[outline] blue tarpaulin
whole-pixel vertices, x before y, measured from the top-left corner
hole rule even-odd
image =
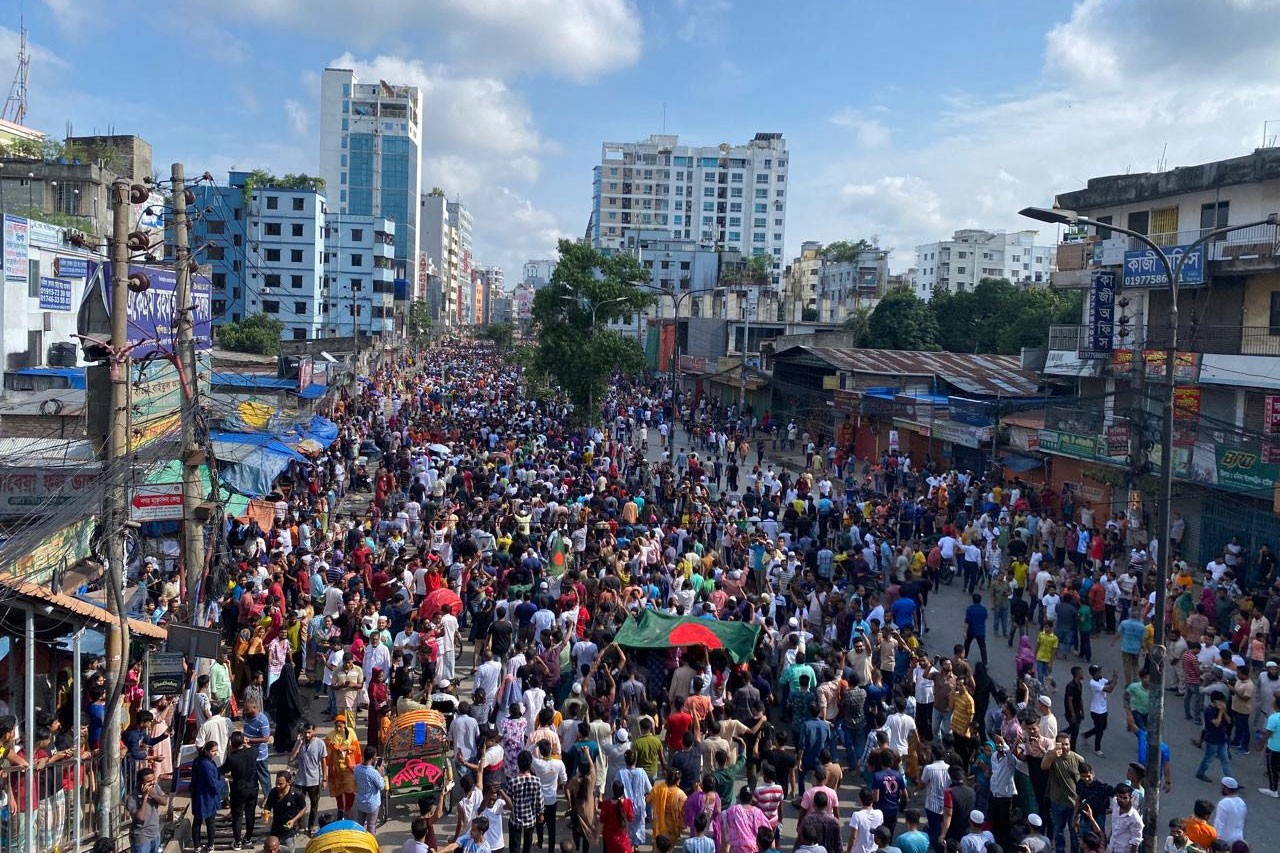
[[[260,374],[244,374],[232,372],[213,372],[211,376],[211,385],[262,390],[293,390],[297,384],[296,380]]]
[[[237,492],[254,497],[261,497],[271,492],[275,479],[287,466],[290,461],[308,462],[305,456],[292,448],[275,435],[263,433],[233,433],[214,431],[211,435],[215,455],[222,464],[220,468],[220,479]]]
[[[302,399],[310,400],[317,399],[324,396],[328,389],[328,386],[312,383],[305,388],[298,392],[298,396]]]
[[[1016,473],[1023,473],[1042,466],[1045,462],[1041,459],[1017,453],[1008,453],[999,460],[1003,466]]]

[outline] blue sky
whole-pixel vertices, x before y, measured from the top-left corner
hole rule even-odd
[[[1280,118],[1280,0],[1039,0],[1031,3],[725,0],[282,0],[24,0],[33,52],[28,125],[59,136],[65,131],[139,133],[154,145],[157,165],[182,160],[189,174],[208,170],[222,181],[229,166],[315,172],[318,164],[318,72],[330,63],[425,88],[423,188],[438,186],[467,203],[475,215],[475,258],[516,274],[523,259],[548,256],[558,236],[581,236],[589,213],[590,173],[603,141],[637,140],[665,128],[698,145],[742,141],[759,131],[783,132],[792,155],[787,257],[806,239],[879,238],[897,271],[911,264],[913,247],[962,227],[1018,228],[1017,209],[1078,187],[1090,176],[1155,169],[1162,156],[1170,167],[1243,154],[1260,144],[1264,120]],[[0,86],[12,77],[19,0],[0,2]],[[123,63],[107,57],[111,43],[129,44]]]

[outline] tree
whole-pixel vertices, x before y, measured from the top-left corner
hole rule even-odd
[[[867,348],[926,351],[938,350],[938,325],[930,306],[906,288],[898,288],[889,292],[878,304],[867,320],[866,344]]]
[[[745,273],[749,281],[762,284],[767,282],[770,276],[772,263],[770,256],[766,254],[753,254],[745,263]]]
[[[255,313],[239,321],[228,322],[217,328],[217,340],[225,348],[233,351],[269,355],[279,354],[279,346],[284,327],[282,320]]]
[[[850,334],[856,346],[863,346],[868,332],[872,309],[867,306],[857,306],[848,316],[845,320],[843,326],[844,331]]]
[[[854,262],[862,252],[877,248],[872,243],[864,239],[854,241],[842,240],[828,244],[821,252],[823,259],[832,262]]]
[[[406,319],[406,330],[409,337],[418,341],[429,333],[433,323],[429,303],[424,300],[414,300],[409,307]]]
[[[514,325],[510,323],[495,323],[483,328],[479,335],[483,338],[492,341],[499,349],[508,349],[512,347],[514,339]]]
[[[1019,288],[1003,278],[982,278],[974,290],[961,292],[936,291],[929,305],[936,319],[942,349],[953,352],[1016,354],[1025,346],[1044,346],[1050,324],[1078,322],[1080,306],[1078,295],[1044,288]]]
[[[559,244],[559,260],[549,284],[536,293],[531,312],[537,331],[538,344],[533,361],[534,373],[557,380],[573,402],[579,419],[594,418],[593,403],[602,397],[612,372],[641,373],[645,357],[637,342],[601,327],[611,320],[632,315],[653,302],[653,296],[636,285],[648,281],[649,274],[635,257],[625,254],[606,256],[586,244],[562,239]]]

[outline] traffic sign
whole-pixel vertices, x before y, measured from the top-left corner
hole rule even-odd
[[[183,516],[183,487],[181,483],[160,483],[132,487],[130,501],[130,517],[133,521],[142,522],[176,520],[181,520]]]

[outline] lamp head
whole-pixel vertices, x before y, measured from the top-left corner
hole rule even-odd
[[[1042,222],[1050,224],[1059,224],[1068,225],[1075,224],[1080,217],[1075,211],[1057,208],[1026,207],[1019,211],[1020,215]]]

